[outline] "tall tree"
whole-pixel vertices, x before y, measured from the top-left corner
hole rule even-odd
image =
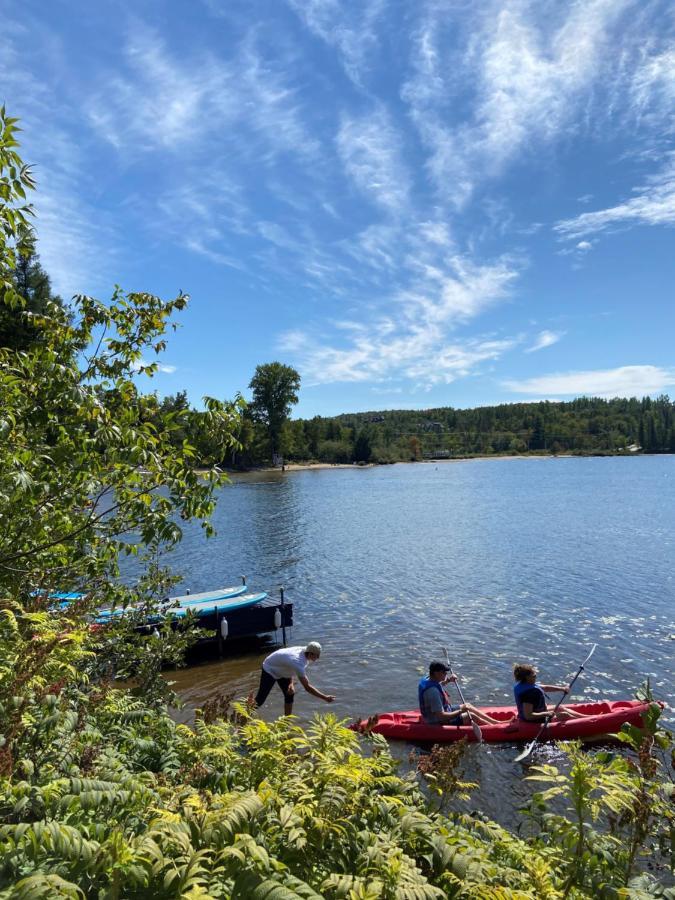
[[[366,463],[370,461],[372,454],[371,435],[367,428],[363,428],[358,434],[355,439],[353,455],[356,462],[361,462]]]
[[[291,407],[297,403],[301,379],[299,373],[291,367],[277,362],[258,365],[248,387],[254,392],[250,408],[253,418],[266,428],[272,457],[278,454],[283,425],[290,415]]]

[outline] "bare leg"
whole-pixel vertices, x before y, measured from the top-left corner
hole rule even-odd
[[[471,713],[471,718],[481,724],[503,724],[498,720],[479,710],[471,704],[466,704],[467,708]]]
[[[576,719],[588,717],[589,714],[582,713],[564,706],[560,708],[556,716],[561,719]]]

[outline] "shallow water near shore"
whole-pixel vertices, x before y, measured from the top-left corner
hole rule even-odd
[[[574,673],[593,642],[599,645],[586,673],[575,686],[575,697],[591,700],[630,697],[647,676],[657,697],[672,701],[675,648],[675,456],[627,458],[494,459],[381,467],[264,472],[238,476],[221,493],[214,521],[219,535],[209,541],[193,526],[169,561],[193,593],[235,583],[243,572],[251,588],[275,592],[283,584],[297,622],[288,638],[291,645],[319,639],[325,649],[320,662],[310,669],[310,681],[338,698],[330,707],[298,689],[296,712],[306,722],[317,710],[348,718],[416,706],[416,683],[430,661],[448,647],[467,699],[478,704],[511,703],[511,664],[517,660],[537,662],[544,682],[564,682]],[[195,708],[224,690],[242,696],[257,685],[260,663],[273,644],[268,640],[232,645],[226,659],[200,652],[191,667],[169,674],[186,704],[179,717],[188,721]],[[533,789],[513,761],[520,748],[500,746],[467,750],[465,775],[481,785],[469,804],[510,825]],[[275,689],[261,712],[268,719],[282,713],[282,697]],[[406,767],[411,746],[391,744]],[[538,759],[559,760],[559,751],[547,747]]]

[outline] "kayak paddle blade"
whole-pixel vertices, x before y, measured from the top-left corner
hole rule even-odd
[[[476,740],[479,744],[482,743],[482,733],[480,728],[478,724],[472,718],[472,727],[474,735],[476,738]]]
[[[514,762],[523,762],[528,759],[531,755],[534,748],[537,742],[538,741],[534,740],[530,744],[526,746],[525,750],[520,753],[514,760]]]

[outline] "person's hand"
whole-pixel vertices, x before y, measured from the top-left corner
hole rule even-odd
[[[457,681],[457,676],[453,673],[450,674],[445,677],[444,682],[445,683],[452,682],[456,683]]]
[[[325,699],[325,702],[330,703],[334,702],[335,698],[335,696],[333,695],[326,695],[324,699]]]
[[[293,682],[292,681],[289,685],[287,692],[290,696],[295,694],[295,687]]]
[[[563,709],[559,709],[555,717],[561,720],[568,720],[573,717],[568,711]]]

